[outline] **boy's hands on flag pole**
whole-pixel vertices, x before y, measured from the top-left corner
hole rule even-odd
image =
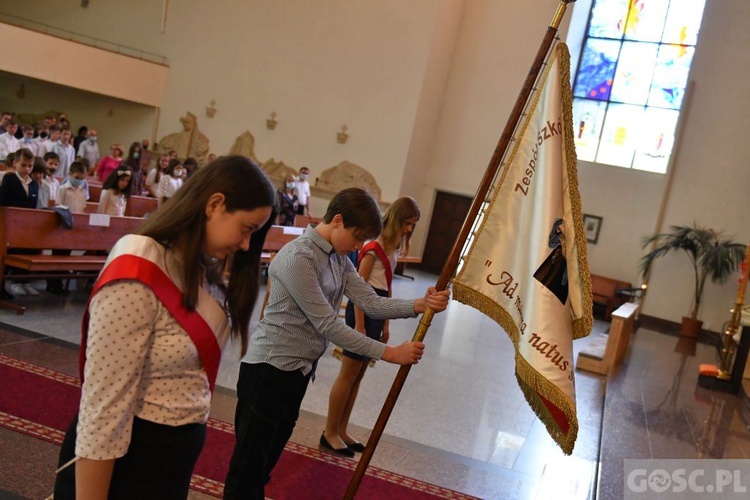
[[[446,309],[450,298],[450,290],[446,289],[438,292],[434,286],[433,286],[429,287],[424,297],[416,300],[414,304],[414,309],[415,313],[420,314],[424,312],[428,307],[435,312],[441,312]]]
[[[387,346],[381,358],[382,360],[393,363],[403,365],[417,364],[423,355],[425,344],[421,342],[408,341],[398,346]],[[423,298],[417,299],[414,304],[414,309],[417,314],[423,313],[428,307],[435,312],[440,312],[446,310],[450,297],[450,290],[437,291],[435,287],[430,287]]]
[[[381,358],[382,360],[396,364],[403,365],[408,365],[417,364],[423,355],[425,344],[421,342],[408,341],[396,347],[387,346]]]

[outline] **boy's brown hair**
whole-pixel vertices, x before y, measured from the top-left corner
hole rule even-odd
[[[354,227],[358,236],[363,239],[372,239],[377,237],[382,230],[382,216],[376,200],[367,192],[360,188],[347,188],[337,193],[329,204],[325,215],[323,219],[325,223],[330,223],[335,215],[341,214],[345,228]]]

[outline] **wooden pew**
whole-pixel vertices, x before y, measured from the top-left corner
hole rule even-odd
[[[137,196],[131,196],[127,203],[124,216],[129,217],[143,218],[148,214],[156,210],[158,204],[156,199],[147,197]],[[84,212],[87,214],[97,213],[99,203],[97,202],[87,201]]]
[[[618,290],[632,287],[631,283],[592,274],[591,276],[592,292],[592,299],[595,306],[603,310],[603,320],[610,321],[612,312],[625,302],[624,298],[616,294]]]
[[[129,217],[109,217],[109,227],[89,225],[90,214],[73,214],[73,229],[62,228],[58,215],[53,210],[37,210],[7,207],[0,207],[0,274],[8,280],[7,266],[26,270],[30,273],[17,277],[25,279],[35,279],[50,278],[65,279],[66,275],[58,273],[63,272],[76,273],[66,277],[96,277],[106,261],[106,255],[42,255],[41,250],[78,250],[90,252],[108,252],[120,237],[134,232],[144,219]],[[24,249],[39,250],[40,254],[9,254],[8,249]],[[0,305],[14,310],[20,314],[24,312],[24,307],[5,302]]]
[[[263,248],[264,252],[277,252],[287,243],[294,240],[300,235],[301,235],[300,228],[288,227],[273,225],[267,232],[265,243]]]
[[[323,219],[318,217],[310,217],[306,215],[296,215],[294,221],[294,226],[297,227],[306,228],[310,223],[317,224],[323,221]]]
[[[131,196],[128,201],[124,215],[131,217],[138,217],[142,218],[152,212],[156,211],[158,204],[158,200],[154,198],[143,196]]]
[[[102,187],[101,185],[95,185],[89,184],[89,202],[98,203],[100,199],[101,195]]]
[[[608,334],[600,333],[593,339],[588,347],[580,352],[577,359],[576,368],[585,370],[604,375],[608,374],[613,368],[621,364],[626,353],[632,332],[638,305],[633,303],[625,303],[611,314],[612,322]]]

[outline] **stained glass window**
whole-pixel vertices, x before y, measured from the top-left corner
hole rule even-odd
[[[671,154],[677,121],[682,104],[706,0],[592,0],[591,10],[573,90],[574,97],[573,110],[578,158],[582,160],[660,173],[666,173]]]

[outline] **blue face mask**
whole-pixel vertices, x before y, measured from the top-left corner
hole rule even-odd
[[[140,155],[140,153],[136,152],[132,154],[134,159],[139,159]]]
[[[95,136],[93,137],[89,137],[89,141],[92,143],[96,143],[97,141],[97,137]]]
[[[286,183],[286,188],[290,190],[295,188],[295,183],[293,182],[288,182],[290,183]]]
[[[83,180],[84,179],[79,179],[71,177],[69,180],[70,184],[74,187],[78,187],[82,184]]]

